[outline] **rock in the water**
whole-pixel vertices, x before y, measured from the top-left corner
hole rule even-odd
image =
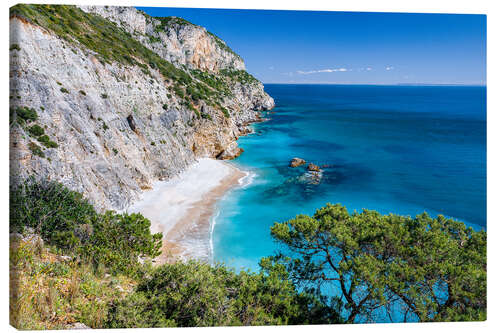
[[[303,159],[295,157],[290,161],[289,166],[294,168],[305,164],[307,162]]]
[[[309,163],[308,168],[307,167],[308,171],[320,172],[318,171],[320,171],[320,167],[319,166],[314,164],[315,163]]]

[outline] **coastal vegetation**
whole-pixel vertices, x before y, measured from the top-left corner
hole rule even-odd
[[[270,229],[274,239],[283,245],[281,254],[261,259],[259,272],[237,272],[220,264],[211,265],[197,261],[179,262],[154,266],[152,261],[160,252],[162,235],[150,233],[150,222],[140,214],[118,214],[112,211],[98,212],[82,195],[54,182],[38,182],[30,179],[24,183],[10,187],[10,219],[11,241],[10,264],[11,280],[10,307],[11,323],[19,329],[45,329],[66,328],[79,322],[94,328],[192,326],[359,323],[375,321],[380,314],[395,321],[434,321],[485,320],[486,314],[486,233],[473,231],[460,222],[440,216],[432,218],[424,213],[413,218],[367,211],[350,213],[341,205],[328,205],[320,209],[312,216],[301,215],[288,221],[276,224]],[[338,294],[325,293],[325,287],[338,287]]]

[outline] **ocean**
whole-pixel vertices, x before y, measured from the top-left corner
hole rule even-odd
[[[376,210],[385,214],[415,215],[425,211],[434,216],[440,214],[460,220],[477,230],[486,229],[486,87],[458,86],[366,86],[344,85],[290,85],[268,84],[264,88],[275,99],[276,107],[269,112],[262,112],[268,121],[252,125],[255,133],[238,139],[238,144],[246,151],[231,163],[250,174],[241,186],[229,192],[218,202],[212,230],[213,262],[223,262],[232,268],[257,270],[260,258],[274,254],[279,247],[270,236],[270,228],[274,222],[282,222],[301,214],[310,214],[327,203],[341,203],[351,211],[365,209]],[[289,162],[295,156],[324,167],[323,175],[318,185],[304,179],[305,168],[289,168]]]

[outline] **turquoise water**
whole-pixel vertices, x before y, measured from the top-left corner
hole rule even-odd
[[[238,269],[244,268],[257,269],[260,258],[274,253],[278,246],[271,240],[269,228],[276,221],[285,221],[301,213],[310,214],[328,202],[341,203],[351,210],[372,209],[384,213],[414,215],[425,211],[432,215],[442,214],[462,221],[476,229],[486,228],[486,87],[438,86],[352,86],[330,85],[266,85],[266,91],[276,100],[276,108],[264,114],[270,121],[253,125],[255,134],[240,138],[238,143],[246,151],[232,163],[250,173],[245,185],[230,192],[220,201],[213,231],[213,256],[215,261],[221,261]],[[299,157],[319,165],[328,165],[318,186],[299,180],[306,168],[289,168],[288,163],[292,157]]]

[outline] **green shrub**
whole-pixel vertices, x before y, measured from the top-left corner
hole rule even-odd
[[[55,142],[53,141],[49,141],[46,143],[43,144],[48,148],[57,148],[58,146],[59,145]]]
[[[306,311],[307,307],[319,309],[320,307],[314,298],[298,292],[292,283],[276,269],[272,268],[258,274],[246,272],[236,273],[221,265],[212,266],[205,263],[191,261],[187,263],[178,262],[161,266],[154,270],[151,277],[142,280],[137,287],[135,292],[122,300],[118,300],[110,309],[108,326],[112,328],[125,327],[186,327],[244,325],[265,325],[294,324],[301,320],[300,314]],[[321,317],[311,313],[310,322],[319,322],[327,323],[338,322],[338,316],[325,316],[323,311]]]
[[[86,92],[82,90],[79,90],[79,93],[84,96],[86,96]]]
[[[37,112],[32,108],[24,107],[18,107],[14,109],[10,108],[12,119],[15,115],[17,120],[17,121],[21,123],[33,121],[36,121],[38,118]]]
[[[15,50],[20,51],[20,48],[18,44],[11,44],[10,48],[8,49],[11,51]]]
[[[33,154],[40,157],[44,158],[45,156],[44,151],[43,153],[42,148],[35,143],[34,142],[30,142],[28,145],[28,147]]]
[[[151,222],[140,214],[118,214],[108,210],[105,214],[94,215],[91,219],[90,224],[93,229],[88,241],[82,243],[82,250],[80,251],[84,257],[96,267],[103,265],[109,269],[114,273],[122,273],[130,275],[136,275],[140,269],[139,256],[146,256],[152,258],[160,255],[161,242],[162,237],[161,233],[152,235],[150,231]]]
[[[118,153],[118,150],[115,148],[112,149],[112,150],[115,155],[119,154]]]
[[[221,110],[226,118],[229,118],[230,116],[229,111],[225,108],[222,107]]]
[[[106,99],[108,98],[108,95],[104,93],[102,95],[101,93],[101,98]]]
[[[50,140],[50,138],[46,135],[40,135],[42,136],[38,137],[38,141],[44,145],[45,147],[50,148],[57,148],[58,146],[59,145],[55,142]]]
[[[69,91],[65,88],[63,87],[59,90],[64,93],[69,93]]]
[[[40,136],[44,134],[44,129],[37,124],[34,125],[28,128],[28,132],[32,135],[36,137]]]

